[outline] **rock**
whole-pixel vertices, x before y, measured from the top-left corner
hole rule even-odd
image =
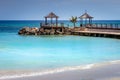
[[[28,27],[24,27],[26,28],[22,28],[27,32],[29,32],[31,29]]]
[[[36,31],[34,34],[34,35],[38,35]]]
[[[44,29],[42,28],[39,29],[40,32],[44,32]]]
[[[46,35],[46,32],[43,32],[42,35]]]
[[[55,30],[51,30],[50,33],[50,35],[54,35],[55,34]]]
[[[71,33],[73,30],[73,28],[65,28],[64,30],[64,34],[67,35],[71,35]]]
[[[21,29],[18,33],[18,34],[22,35],[20,34],[27,35],[36,35],[39,30],[40,29],[36,28],[25,27]]]
[[[40,28],[35,27],[31,28],[29,27],[25,27],[23,28],[20,30],[19,30],[18,34],[21,35],[61,35],[66,34],[67,35],[71,35],[72,31],[76,30],[73,28],[67,28],[69,27],[64,28],[60,29],[62,28],[54,29],[47,28],[49,29],[44,29],[44,27]],[[79,28],[75,29],[78,30],[78,29]]]
[[[68,30],[63,33],[66,35],[71,35],[72,30],[71,32],[71,30]]]
[[[25,35],[29,35],[31,33],[27,32],[26,31]]]
[[[64,33],[57,30],[55,33],[56,34],[62,35]]]
[[[50,35],[50,30],[45,30],[46,34],[46,35]]]

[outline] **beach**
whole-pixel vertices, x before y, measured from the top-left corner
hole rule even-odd
[[[107,62],[100,64],[96,64],[95,66],[95,63],[93,67],[93,65],[85,68],[86,69],[81,69],[71,70],[59,72],[50,74],[40,75],[34,76],[36,75],[32,76],[20,77],[16,78],[6,79],[0,79],[3,80],[120,80],[120,61],[113,61],[111,62]]]

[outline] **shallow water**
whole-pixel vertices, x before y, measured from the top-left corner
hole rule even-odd
[[[118,60],[120,59],[120,40],[116,39],[102,38],[89,37],[75,36],[20,36],[15,33],[1,33],[0,36],[0,68],[1,70],[12,69],[43,69],[56,68],[70,66],[76,66],[84,64],[88,64],[93,63],[105,61]]]

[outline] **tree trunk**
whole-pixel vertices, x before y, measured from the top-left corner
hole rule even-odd
[[[74,29],[75,27],[75,22],[74,24]]]

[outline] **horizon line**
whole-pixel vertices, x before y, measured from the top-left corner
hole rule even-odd
[[[17,19],[9,19],[7,20],[0,20],[1,21],[34,21],[32,20],[39,21],[43,21],[45,19],[41,20],[38,19],[34,20],[36,19],[31,20],[33,19],[29,20],[26,20],[28,19],[24,20],[20,19],[21,20]],[[109,20],[107,19],[93,19],[93,21],[96,20]],[[111,20],[120,20],[120,19],[108,19]],[[58,19],[61,20],[67,20],[65,19]]]

